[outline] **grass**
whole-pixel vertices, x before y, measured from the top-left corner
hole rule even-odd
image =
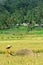
[[[25,30],[24,28],[24,31],[20,30],[22,31],[18,31],[22,28],[19,28],[19,30],[15,29],[17,30],[15,32],[13,28],[13,30],[11,29],[7,31],[7,30],[0,31],[0,65],[43,65],[43,30],[33,30],[29,32],[24,32]],[[6,47],[7,45],[11,45],[13,47],[9,50],[11,50],[11,53],[12,51],[15,55],[16,51],[17,51],[24,48],[27,48],[34,52],[33,55],[21,55],[11,56],[11,55],[7,57],[6,51]]]
[[[21,26],[18,28],[14,27],[10,29],[0,30],[0,40],[18,40],[23,39],[21,40],[26,39],[34,39],[32,38],[36,39],[35,38],[37,39],[38,36],[38,40],[40,37],[42,40],[43,36],[43,28],[36,28],[32,30],[31,29],[28,33],[27,28],[28,27]]]
[[[38,51],[38,50],[40,51],[43,50],[43,40],[40,39],[40,40],[38,39],[36,40],[36,39],[29,39],[29,40],[26,40],[24,39],[24,40],[7,40],[7,41],[0,41],[0,52],[3,52],[3,53],[0,53],[0,65],[43,65],[43,52],[41,52],[39,53],[39,52],[38,53],[34,53],[34,55],[32,56],[31,55],[25,55],[23,56],[23,55],[9,56],[8,58],[6,54],[6,47],[9,43],[12,46],[11,51],[13,51],[14,53],[14,55],[16,51],[23,48],[27,48],[34,51]],[[31,37],[30,37],[31,38]],[[5,53],[4,53],[5,52]]]
[[[11,34],[15,33],[19,34],[23,33],[21,34],[28,34],[26,33],[31,34],[43,34],[43,27],[39,28],[40,27],[34,27],[32,30],[28,31],[28,28],[25,26],[20,26],[19,28],[15,27],[9,28],[11,29],[6,29],[0,30],[0,34],[8,34],[13,33]]]
[[[1,55],[0,59],[1,57],[0,61],[1,59],[1,61],[0,65],[32,65],[34,61],[35,60],[31,60],[33,59],[28,56],[23,56],[25,57],[21,56],[10,57],[12,56],[8,57],[4,56],[6,55]],[[28,57],[28,58],[27,59],[27,57]],[[5,59],[6,59],[6,60],[5,61]],[[4,61],[3,62],[3,60],[4,60]],[[31,62],[32,62],[32,63],[31,64]]]
[[[43,40],[43,34],[37,35],[39,34],[33,34],[35,35],[31,34],[24,34],[20,33],[22,34],[16,33],[17,34],[14,33],[12,34],[0,34],[0,41],[4,40],[3,41],[7,40],[5,41],[10,40],[25,40],[23,39],[30,40],[41,40],[39,39]]]
[[[24,56],[19,56],[11,57],[13,56],[7,57],[4,55],[0,55],[0,59],[1,57],[0,61],[1,59],[0,63],[1,61],[0,65],[43,65],[43,55],[42,57],[43,54],[35,54],[35,56],[34,57],[26,56],[28,55]]]

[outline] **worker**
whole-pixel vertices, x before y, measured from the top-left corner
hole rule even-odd
[[[11,55],[11,53],[10,48],[13,46],[8,45],[6,48],[7,56]]]

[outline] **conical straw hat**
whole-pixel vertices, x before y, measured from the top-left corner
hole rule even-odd
[[[9,45],[5,48],[7,49],[11,48],[11,45]]]

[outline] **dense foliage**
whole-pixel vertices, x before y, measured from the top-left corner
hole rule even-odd
[[[42,22],[43,24],[43,0],[0,0],[0,29],[4,29],[11,28],[11,27],[16,26],[16,24],[26,23],[30,23],[31,25],[30,26],[32,26],[36,23],[38,23],[40,25]],[[29,24],[28,26],[29,28]]]

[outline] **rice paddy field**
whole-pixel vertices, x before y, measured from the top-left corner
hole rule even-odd
[[[30,35],[26,34],[28,35],[22,35],[22,33],[19,37],[17,34],[17,36],[14,34],[0,34],[0,65],[43,65],[43,34],[40,35],[36,34],[32,35],[34,34],[28,34]],[[27,55],[28,54],[24,55],[20,55],[12,56],[11,55],[7,56],[6,49],[7,44],[8,45],[11,45],[12,46],[11,49],[10,49],[13,54],[17,53],[15,52],[17,51],[24,48],[28,49],[33,52],[33,54],[31,53]]]

